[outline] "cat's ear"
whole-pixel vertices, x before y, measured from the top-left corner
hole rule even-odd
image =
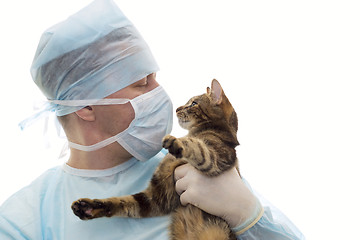
[[[213,101],[218,105],[220,105],[222,103],[223,97],[223,90],[221,86],[217,80],[215,79],[212,80],[211,89],[211,93],[210,95]]]

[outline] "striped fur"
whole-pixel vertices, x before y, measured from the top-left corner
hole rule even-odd
[[[174,169],[182,164],[189,163],[204,174],[211,176],[216,176],[238,165],[235,148],[239,144],[236,137],[237,127],[237,117],[234,110],[218,82],[214,78],[211,89],[207,88],[207,93],[190,99],[188,103],[176,110],[180,125],[189,131],[187,136],[179,138],[169,135],[164,137],[162,146],[170,151],[160,163],[150,181],[148,188],[141,192],[133,195],[103,199],[80,199],[74,202],[72,206],[73,211],[79,218],[86,220],[101,217],[113,217],[111,216],[138,218],[160,216],[172,214],[172,222],[170,226],[170,239],[177,240],[186,239],[203,240],[220,240],[237,239],[225,221],[218,217],[210,215],[191,205],[181,206],[179,197],[175,190]]]

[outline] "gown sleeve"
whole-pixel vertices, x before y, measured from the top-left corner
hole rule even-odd
[[[31,239],[41,239],[41,220],[40,216],[41,206],[41,200],[44,193],[41,188],[43,182],[42,178],[38,178],[42,181],[35,181],[29,185],[23,188],[14,194],[5,201],[0,207],[0,240],[8,240],[12,239],[16,240]]]
[[[0,214],[0,239],[3,240],[24,240],[27,238],[25,237],[24,237],[20,229],[19,229],[6,219],[2,216]]]
[[[305,240],[304,236],[294,224],[278,209],[270,203],[264,198],[255,192],[254,193],[258,198],[263,206],[264,210],[263,216],[260,219],[255,225],[240,235],[236,236],[238,240]],[[247,181],[243,179],[246,185],[251,189],[251,188]]]

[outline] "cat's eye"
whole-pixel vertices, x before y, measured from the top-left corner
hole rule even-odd
[[[190,107],[194,107],[193,106],[197,105],[197,102],[193,101],[190,106]]]

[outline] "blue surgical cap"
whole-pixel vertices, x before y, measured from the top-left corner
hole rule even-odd
[[[57,24],[45,31],[41,37],[31,68],[32,79],[50,102],[45,106],[42,112],[55,111],[57,116],[62,116],[76,111],[86,106],[75,106],[61,105],[61,100],[88,100],[101,99],[159,70],[156,62],[148,46],[134,26],[125,16],[112,0],[96,0],[64,21]],[[23,128],[27,123],[27,119],[19,125]],[[56,104],[50,101],[55,100]]]

